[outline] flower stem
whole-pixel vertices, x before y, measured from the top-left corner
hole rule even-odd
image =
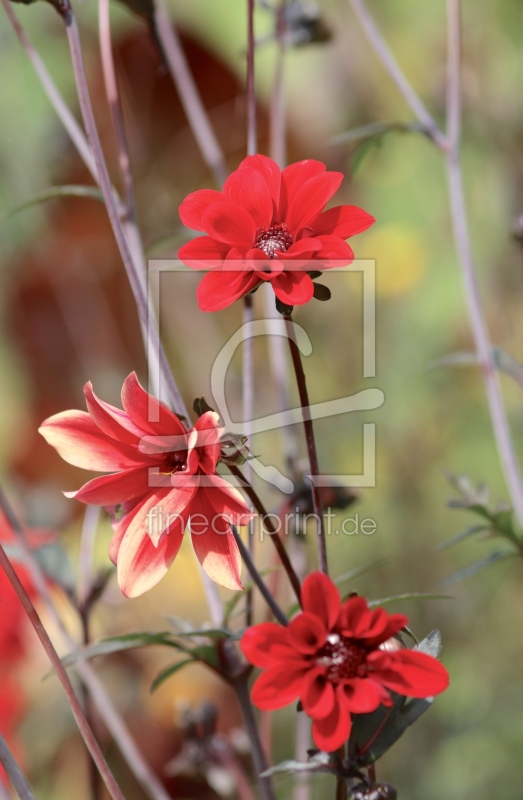
[[[256,154],[258,145],[257,140],[257,122],[256,107],[255,84],[255,51],[254,20],[255,0],[247,0],[248,21],[247,40],[247,143],[247,149],[248,155],[252,155]]]
[[[447,147],[447,139],[426,107],[409,82],[381,34],[374,20],[366,7],[364,0],[347,0],[357,18],[370,44],[389,75],[416,117],[433,140],[441,150],[445,151]]]
[[[246,480],[238,467],[231,465],[229,470],[242,482],[242,487],[254,506],[261,518],[262,522],[266,527],[293,589],[299,602],[301,602],[301,586],[300,581],[293,567],[286,549],[275,528],[269,515],[257,493],[250,483]]]
[[[285,614],[276,601],[268,589],[254,563],[251,557],[248,549],[245,545],[239,534],[233,525],[231,525],[232,532],[239,549],[242,558],[250,574],[253,581],[259,590],[267,604],[270,608],[275,618],[284,626],[288,626],[288,620]]]
[[[78,661],[76,668],[83,682],[88,688],[92,699],[102,720],[116,743],[127,764],[148,797],[152,800],[170,800],[169,796],[145,760],[102,684],[91,666],[88,662]],[[0,506],[3,511],[22,554],[40,598],[44,603],[48,612],[70,651],[74,651],[76,647],[56,609],[40,564],[26,544],[22,526],[13,511],[1,487],[0,488]]]
[[[326,540],[324,527],[323,510],[320,488],[314,481],[314,477],[319,475],[318,461],[312,421],[310,414],[310,406],[305,374],[303,368],[300,351],[294,339],[293,323],[290,317],[285,317],[285,321],[289,346],[295,374],[303,416],[304,428],[310,467],[312,485],[311,489],[314,513],[316,518],[319,568],[324,574],[328,574]]]
[[[176,30],[168,15],[165,5],[164,0],[155,0],[156,9],[154,17],[156,28],[172,79],[176,87],[189,122],[190,127],[205,162],[214,175],[217,185],[221,187],[226,179],[228,172],[224,155],[211,124],[206,110],[193,77],[190,71]]]
[[[188,419],[188,413],[169,366],[160,338],[153,312],[149,305],[146,287],[146,274],[139,269],[132,255],[126,235],[123,228],[97,130],[88,88],[80,39],[76,21],[69,0],[64,0],[63,16],[69,43],[73,68],[80,106],[88,139],[93,151],[99,185],[102,192],[113,231],[128,277],[135,299],[142,327],[149,342],[148,355],[157,354],[159,367],[175,409]]]
[[[445,157],[447,169],[448,189],[454,237],[461,265],[469,317],[479,362],[481,366],[492,426],[500,460],[518,523],[523,527],[523,480],[513,444],[498,377],[492,355],[492,348],[482,306],[469,233],[460,158],[461,96],[461,56],[460,49],[461,29],[459,0],[448,0],[448,51],[447,120],[447,134],[443,134],[401,70],[380,33],[363,0],[348,0],[377,56],[410,106],[417,118],[426,129]]]
[[[246,730],[250,740],[252,751],[252,757],[259,784],[261,800],[275,800],[275,794],[270,777],[261,778],[260,775],[267,770],[268,766],[266,757],[261,742],[257,723],[250,699],[247,681],[245,677],[241,677],[234,680],[233,687],[237,696],[242,713]]]
[[[0,763],[4,768],[8,778],[12,786],[16,792],[20,800],[35,800],[34,796],[25,778],[8,746],[4,738],[0,735]]]
[[[243,420],[246,427],[246,436],[251,439],[251,426],[254,414],[254,375],[253,352],[253,337],[249,336],[243,341],[242,388],[243,410]],[[243,301],[243,326],[253,325],[253,296],[247,293]],[[248,591],[246,597],[246,624],[248,628],[252,623],[252,591]],[[252,520],[248,525],[248,545],[250,556],[254,559],[254,547],[255,541]],[[247,461],[246,466],[246,476],[251,485],[253,481],[253,471],[251,466]]]
[[[479,362],[481,366],[491,419],[501,463],[519,525],[523,527],[523,483],[520,469],[514,449],[507,417],[503,402],[498,374],[493,359],[492,348],[482,307],[476,271],[469,234],[460,159],[461,97],[460,87],[461,64],[460,41],[461,37],[460,0],[448,0],[448,74],[447,117],[449,149],[446,155],[449,197],[455,241],[460,260],[470,321]]]
[[[341,777],[336,777],[336,787],[335,800],[346,800],[347,796],[347,783],[346,779]]]
[[[99,38],[105,87],[111,115],[117,148],[120,171],[123,187],[123,192],[125,200],[125,216],[136,221],[136,207],[133,178],[131,168],[131,162],[119,94],[112,50],[109,0],[99,0]]]
[[[64,667],[42,623],[30,598],[5,552],[0,544],[0,565],[14,589],[54,669],[61,684],[83,739],[96,765],[113,800],[124,800],[124,797],[105,759],[89,725]]]

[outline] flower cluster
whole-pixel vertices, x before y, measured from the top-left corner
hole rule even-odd
[[[342,603],[338,589],[330,579],[317,571],[306,578],[302,587],[302,611],[285,627],[272,623],[263,623],[247,629],[241,641],[242,652],[250,663],[265,670],[254,683],[252,693],[253,703],[264,710],[275,710],[299,699],[305,712],[313,721],[312,732],[315,743],[321,750],[334,751],[344,744],[351,732],[352,714],[372,713],[381,705],[392,706],[390,691],[409,697],[422,698],[436,695],[448,687],[448,671],[434,658],[421,652],[405,649],[387,649],[382,646],[408,624],[408,619],[402,614],[388,614],[383,608],[369,609],[365,598],[355,596]]]
[[[343,178],[343,173],[326,171],[325,165],[319,161],[307,160],[290,165],[282,171],[274,161],[263,155],[248,156],[225,182],[223,192],[212,190],[199,190],[186,197],[179,210],[181,220],[188,227],[206,234],[190,241],[181,247],[178,256],[190,268],[209,270],[200,283],[197,292],[199,307],[206,312],[225,308],[266,281],[271,283],[277,299],[285,306],[303,305],[315,295],[315,286],[309,272],[350,264],[355,256],[345,239],[367,229],[374,221],[373,217],[358,207],[343,205],[324,211],[325,206],[339,188]]]
[[[215,472],[221,451],[220,437],[223,432],[216,413],[207,410],[189,431],[174,413],[144,390],[133,372],[125,381],[122,390],[123,411],[99,399],[88,382],[84,388],[88,412],[72,410],[57,414],[44,421],[39,431],[65,460],[77,467],[111,474],[92,479],[77,491],[64,493],[83,502],[103,506],[113,515],[114,535],[108,553],[117,567],[120,588],[127,597],[138,596],[156,584],[166,573],[179,551],[185,529],[189,527],[194,549],[203,568],[213,580],[231,589],[241,589],[239,551],[230,528],[231,523],[244,526],[253,516],[239,492]]]

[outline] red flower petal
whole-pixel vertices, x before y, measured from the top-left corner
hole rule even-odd
[[[286,664],[290,660],[295,660],[296,656],[294,651],[287,641],[287,630],[280,625],[270,622],[256,625],[247,629],[240,642],[240,648],[248,661],[255,666],[262,668],[271,667],[278,663]]]
[[[224,309],[241,297],[251,291],[259,282],[258,278],[252,271],[236,272],[220,269],[206,274],[198,286],[197,291],[198,304],[202,311],[215,311]]]
[[[199,190],[188,195],[183,201],[179,208],[179,215],[182,223],[193,230],[204,231],[205,227],[202,220],[202,216],[209,206],[216,203],[224,200],[224,196],[220,191],[206,189]]]
[[[368,608],[367,601],[362,597],[351,597],[343,604],[342,611],[342,615],[340,619],[340,627],[342,628],[344,635],[355,638],[359,638],[364,637],[372,622],[372,616],[371,612]]]
[[[221,515],[229,519],[230,522],[239,525],[246,525],[254,517],[254,513],[247,505],[240,492],[223,478],[216,474],[201,476],[200,479],[201,491],[205,491],[207,498],[213,507],[215,514]]]
[[[178,258],[190,268],[198,270],[219,268],[223,263],[229,251],[229,245],[218,242],[208,236],[203,236],[194,239],[186,243],[179,249]]]
[[[74,466],[89,470],[104,472],[110,472],[135,467],[143,464],[143,457],[130,445],[111,439],[101,432],[87,412],[71,410],[59,413],[45,420],[39,431],[49,444],[55,448],[63,459]]]
[[[392,702],[388,692],[378,683],[370,678],[353,678],[340,684],[338,692],[338,697],[348,711],[354,713],[370,713],[376,710],[382,703],[388,705]]]
[[[218,414],[214,412],[206,412],[196,422],[193,429],[199,432],[196,444],[200,465],[202,469],[209,473],[215,473],[217,464],[221,453],[221,446],[220,437],[224,429],[220,427]]]
[[[143,495],[148,489],[148,469],[143,467],[126,470],[115,474],[95,478],[89,481],[77,491],[64,492],[65,496],[86,503],[104,506],[111,506],[135,500]]]
[[[301,689],[303,678],[307,670],[307,665],[290,661],[284,667],[280,665],[270,668],[260,675],[252,686],[251,695],[252,702],[259,708],[263,710],[275,710],[281,708],[298,699]]]
[[[313,160],[305,160],[290,165],[283,170],[281,174],[281,189],[279,215],[280,215],[280,221],[287,221],[288,210],[293,202],[297,193],[303,184],[311,178],[320,174],[325,173],[326,169],[325,165],[321,162]]]
[[[219,242],[223,242],[233,246],[240,246],[249,247],[253,245],[256,237],[256,224],[253,218],[245,209],[229,200],[223,200],[222,202],[212,205],[205,211],[203,219],[207,233]]]
[[[243,160],[239,166],[239,170],[249,166],[263,175],[269,189],[274,205],[274,210],[277,211],[280,197],[281,171],[278,165],[271,158],[258,154],[257,155],[249,156]]]
[[[293,200],[289,204],[285,220],[291,234],[301,227],[309,226],[317,217],[331,197],[335,194],[343,179],[343,173],[328,172],[318,174],[308,180],[298,189]]]
[[[306,713],[311,719],[316,720],[324,719],[332,714],[336,702],[336,698],[333,686],[327,678],[325,674],[325,670],[321,668],[316,668],[309,671],[303,679],[300,697],[304,709]]]
[[[265,179],[259,171],[247,165],[231,174],[227,179],[224,185],[224,193],[235,203],[251,215],[257,227],[264,229],[270,227],[273,215],[273,202],[269,188]]]
[[[231,531],[229,522],[216,512],[208,497],[204,487],[198,493],[190,509],[190,517],[189,524],[193,546],[197,557],[202,567],[212,580],[227,588],[240,591],[243,587],[240,579],[241,561],[239,550]]]
[[[319,749],[329,752],[337,751],[347,740],[350,734],[352,723],[351,717],[348,711],[337,701],[330,715],[324,719],[318,720],[314,720],[312,727],[312,736],[315,743]]]
[[[96,396],[93,390],[91,382],[87,382],[84,387],[84,393],[86,400],[87,409],[92,419],[102,432],[115,439],[121,442],[136,445],[143,434],[143,431],[136,427],[125,412],[103,401]]]
[[[165,575],[177,554],[181,545],[186,522],[184,517],[175,516],[167,527],[157,548],[153,543],[147,529],[148,515],[155,508],[161,510],[163,518],[167,522],[170,512],[169,497],[162,492],[150,495],[130,517],[126,530],[119,547],[117,557],[118,582],[122,593],[127,597],[137,597],[152,588]]]
[[[316,613],[304,612],[294,618],[288,626],[288,634],[289,642],[299,653],[306,654],[313,654],[325,644],[327,631],[324,623]]]
[[[367,638],[366,643],[367,646],[377,646],[386,641],[408,625],[408,618],[402,614],[391,614],[393,615],[388,615],[386,625],[383,631],[378,636]]]
[[[354,253],[350,246],[343,240],[335,236],[322,236],[317,237],[316,241],[321,242],[322,248],[315,258],[322,263],[317,267],[320,269],[334,268],[350,264],[354,259]]]
[[[283,272],[271,280],[271,284],[276,295],[283,303],[290,305],[302,305],[312,299],[314,292],[314,285],[309,275],[305,272],[293,271],[288,272]]]
[[[389,689],[403,695],[418,698],[430,697],[439,694],[449,686],[449,677],[447,671],[439,661],[427,654],[411,650],[403,650],[388,654],[377,651],[370,654],[367,662],[372,665],[372,676]]]
[[[332,630],[337,621],[340,610],[340,595],[338,589],[329,577],[320,572],[312,572],[304,581],[302,585],[301,594],[302,606],[305,612],[309,612],[320,618],[323,622],[328,630]]]
[[[149,432],[161,436],[178,436],[185,435],[186,429],[176,415],[162,403],[146,391],[139,382],[135,372],[133,372],[125,380],[121,393],[123,406],[133,423],[144,431],[144,435]]]
[[[288,251],[279,255],[279,258],[283,261],[292,261],[291,265],[285,265],[285,269],[295,269],[304,265],[309,261],[312,256],[316,257],[322,249],[323,245],[320,240],[308,237],[298,240],[292,244]]]
[[[376,221],[373,217],[362,209],[356,206],[342,205],[330,209],[320,214],[311,225],[315,235],[332,235],[344,239],[360,233],[369,228]]]

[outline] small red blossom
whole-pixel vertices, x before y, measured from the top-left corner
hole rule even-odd
[[[206,234],[183,245],[177,255],[191,269],[210,269],[198,286],[197,295],[200,308],[205,311],[221,310],[254,289],[263,281],[270,281],[278,301],[288,306],[306,304],[314,295],[314,284],[308,272],[351,263],[355,255],[345,239],[367,229],[374,221],[373,217],[358,207],[343,205],[324,211],[325,206],[338,189],[343,179],[343,173],[326,171],[325,165],[319,161],[307,160],[290,165],[282,171],[272,159],[262,155],[248,156],[225,182],[223,192],[212,190],[199,190],[186,197],[179,210],[181,220],[188,227]]]
[[[448,688],[448,672],[438,660],[421,652],[404,649],[389,651],[379,647],[408,624],[408,618],[400,614],[389,615],[382,607],[370,610],[364,597],[352,597],[342,604],[338,589],[328,577],[316,571],[306,578],[302,587],[302,611],[285,627],[272,623],[263,623],[247,629],[239,645],[250,663],[265,670],[254,683],[251,694],[253,703],[263,710],[276,710],[300,698],[305,713],[313,720],[312,733],[314,741],[320,750],[335,751],[349,738],[352,725],[351,714],[372,713],[381,705],[390,706],[393,702],[388,690],[408,697],[423,698],[436,695]]]
[[[122,390],[123,411],[99,399],[88,382],[84,388],[88,413],[74,410],[62,412],[45,420],[40,429],[43,436],[66,461],[80,468],[113,473],[92,479],[77,491],[64,493],[82,502],[102,506],[113,513],[114,534],[108,554],[117,567],[120,588],[126,597],[135,597],[152,588],[165,574],[178,553],[185,528],[189,526],[194,549],[203,568],[213,580],[230,589],[243,589],[240,579],[240,555],[229,524],[245,525],[253,516],[239,492],[215,473],[221,450],[218,415],[211,411],[204,413],[190,430],[186,429],[178,417],[164,405],[146,392],[133,372],[125,381]]]

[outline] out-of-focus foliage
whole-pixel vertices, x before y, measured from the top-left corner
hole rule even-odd
[[[455,548],[436,552],[438,545],[463,530],[463,514],[449,510],[445,469],[489,485],[494,503],[508,500],[489,423],[480,372],[476,367],[429,370],[429,365],[446,354],[473,349],[452,237],[442,158],[425,136],[400,130],[414,120],[368,47],[348,6],[328,0],[321,4],[331,41],[291,50],[286,59],[289,159],[318,158],[347,174],[338,200],[361,205],[378,219],[373,229],[353,241],[357,257],[377,260],[377,378],[362,379],[362,288],[358,273],[330,274],[326,279],[333,299],[297,310],[294,317],[309,333],[314,349],[305,364],[312,403],[342,397],[372,385],[384,390],[386,401],[380,409],[316,422],[321,461],[333,473],[362,472],[362,422],[377,423],[377,487],[362,490],[357,503],[336,513],[328,543],[333,577],[385,558],[377,568],[353,577],[348,588],[375,597],[433,591],[444,578],[486,555],[472,538]],[[116,403],[121,379],[134,367],[145,375],[137,319],[101,204],[90,198],[62,197],[0,220],[0,472],[27,524],[57,528],[75,563],[83,510],[60,494],[81,485],[83,475],[67,466],[36,435],[43,417],[69,407],[83,407],[82,384],[90,378],[99,394]],[[395,786],[402,800],[480,800],[520,798],[523,775],[520,754],[523,731],[523,568],[520,559],[509,559],[451,587],[452,600],[405,601],[414,632],[441,629],[444,661],[451,674],[451,688],[379,764],[380,777]],[[523,94],[523,8],[518,0],[464,2],[464,170],[471,228],[488,322],[494,345],[523,363],[523,266],[521,244],[511,233],[523,209]],[[183,235],[176,210],[185,193],[212,184],[143,21],[114,5],[116,52],[132,155],[144,242],[160,257],[173,255]],[[0,215],[57,185],[90,184],[4,16],[0,16],[0,178]],[[182,732],[174,727],[175,709],[211,698],[217,706],[219,730],[231,731],[239,724],[239,714],[227,690],[203,667],[186,666],[149,696],[149,686],[168,661],[159,649],[106,656],[99,670],[157,773],[182,749]],[[244,48],[246,4],[241,0],[172,3],[172,13],[189,37],[185,45],[232,169],[245,154]],[[48,667],[36,643],[20,677],[32,706],[20,730],[33,785],[42,800],[86,799],[78,794],[86,760],[54,678],[40,682]],[[189,406],[193,397],[205,395],[213,405],[209,372],[216,354],[242,321],[239,305],[213,316],[198,311],[194,293],[198,276],[181,272],[162,276],[160,317],[171,360]],[[438,120],[444,115],[446,49],[444,4],[368,1],[403,68]],[[95,640],[135,630],[163,630],[167,613],[200,623],[209,619],[189,543],[185,543],[173,569],[156,589],[138,600],[124,601],[112,580],[92,617],[91,636]],[[58,84],[78,114],[62,21],[44,3],[15,9]],[[77,6],[98,119],[116,182],[117,174],[98,55],[95,3]],[[267,151],[267,105],[273,82],[276,46],[268,43],[259,50],[257,79],[263,150]],[[256,413],[277,411],[264,342],[256,342]],[[273,734],[275,760],[293,759],[294,709],[274,715]],[[522,387],[505,375],[502,382],[518,453],[522,457]],[[285,471],[285,450],[277,432],[257,436],[250,451]],[[400,128],[380,136],[365,152],[339,137],[349,130],[391,123]],[[203,779],[176,777],[165,778],[173,796],[215,797]],[[240,353],[235,355],[226,381],[232,417],[241,416]],[[143,797],[109,743],[109,755],[130,798]],[[292,543],[295,559],[316,559],[311,530]],[[342,520],[375,520],[373,535],[342,533]],[[108,521],[103,518],[97,542],[96,566],[107,567]],[[80,623],[68,600],[57,591],[60,609],[80,639]],[[331,796],[331,778],[313,778],[313,796]],[[277,777],[279,798],[292,797],[292,781]],[[270,34],[270,15],[259,10],[259,37]],[[269,542],[257,545],[264,567],[273,563]],[[282,500],[273,489],[261,487],[268,506],[276,507]],[[255,312],[263,314],[262,292],[256,293]],[[241,626],[240,601],[231,616]],[[277,572],[266,579],[285,584]]]

